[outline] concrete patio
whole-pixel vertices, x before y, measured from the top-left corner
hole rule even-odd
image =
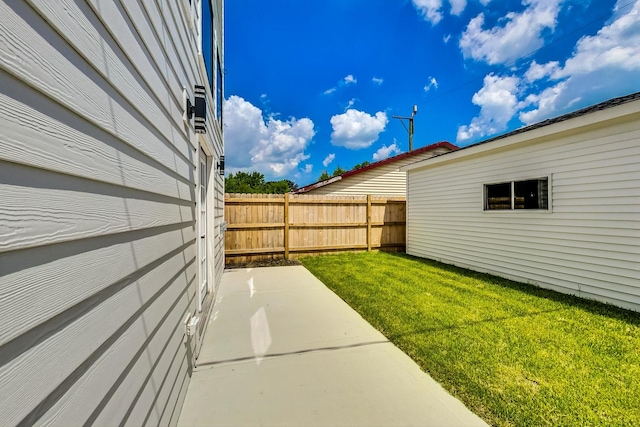
[[[443,389],[404,354],[302,266],[231,270],[225,271],[178,424],[182,426],[486,426],[484,422]]]

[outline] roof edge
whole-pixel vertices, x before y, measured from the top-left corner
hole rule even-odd
[[[299,188],[293,192],[295,194],[304,193],[319,188],[337,181],[343,178],[349,177],[393,162],[421,154],[440,148],[449,148],[452,152],[461,149],[448,141],[442,141],[422,147],[403,153],[397,155],[371,164],[365,167],[348,171],[342,174],[323,181],[319,181],[315,183]]]
[[[297,190],[293,191],[294,194],[298,194],[313,190],[313,189],[320,188],[324,186],[340,180],[342,179],[342,175],[337,175],[339,176],[332,177],[328,179],[311,184],[297,189]]]
[[[537,138],[546,135],[550,135],[566,130],[575,129],[580,127],[579,122],[574,125],[565,125],[566,129],[548,129],[553,125],[558,125],[568,121],[577,119],[594,114],[607,112],[616,107],[620,107],[640,101],[640,92],[636,92],[631,94],[610,99],[606,101],[583,108],[572,112],[519,128],[501,135],[495,136],[459,149],[455,152],[451,152],[438,156],[438,159],[432,158],[416,162],[401,168],[402,171],[408,171],[430,166],[434,164],[460,158],[464,156],[480,153],[494,149],[523,142],[526,140],[517,140],[510,142],[504,142],[500,146],[500,142],[516,136],[541,129],[542,134],[532,137]],[[616,117],[608,117],[606,115],[596,122],[602,122],[610,120]],[[638,106],[638,111],[621,114],[617,117],[623,117],[627,115],[637,113],[640,109]]]
[[[341,175],[344,178],[376,168],[384,165],[390,163],[424,153],[439,148],[448,148],[452,151],[456,151],[460,148],[446,141],[442,141],[432,144],[407,152],[373,163],[365,167],[348,171]]]

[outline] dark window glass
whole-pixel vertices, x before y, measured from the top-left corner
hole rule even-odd
[[[531,209],[534,205],[536,209],[538,205],[537,181],[528,180],[530,181],[523,181],[514,183],[515,201],[514,205],[515,209]]]
[[[541,179],[518,181],[496,184],[485,185],[485,210],[528,209],[548,209],[548,178]]]
[[[486,210],[496,210],[511,209],[511,183],[502,183],[496,184],[486,185]]]
[[[217,59],[217,73],[216,90],[217,88],[216,95],[216,103],[217,109],[216,113],[218,121],[221,123],[222,121],[223,96],[223,81],[222,72],[219,53]]]
[[[214,21],[213,10],[211,0],[202,0],[202,53],[208,78],[208,82],[213,94],[214,91],[214,64],[215,59],[214,52],[214,43],[213,36],[214,38],[213,25]]]

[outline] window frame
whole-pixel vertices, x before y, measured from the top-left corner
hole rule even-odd
[[[200,0],[200,5],[201,9],[200,16],[200,43],[199,50],[203,60],[207,83],[213,96],[215,90],[217,49],[217,44],[215,30],[215,21],[216,17],[213,0]],[[209,26],[208,32],[205,32],[207,21]]]
[[[224,87],[223,83],[224,77],[224,73],[221,64],[220,54],[219,49],[216,49],[216,53],[215,57],[216,63],[216,75],[215,79],[216,87],[216,91],[215,95],[216,99],[216,117],[218,120],[221,127],[222,127],[223,116],[224,92]]]
[[[201,25],[202,15],[202,0],[188,0],[189,13],[190,19],[189,23],[191,27],[195,32],[195,37],[198,42],[201,43],[200,39],[202,31]]]
[[[491,214],[508,212],[511,213],[515,212],[538,213],[552,213],[553,200],[552,193],[552,174],[547,175],[540,175],[492,181],[493,182],[486,182],[481,185],[482,196],[481,199],[481,208],[483,212]],[[539,180],[544,180],[547,179],[547,208],[523,209],[515,209],[515,183],[520,182]],[[495,185],[500,184],[510,184],[511,209],[487,209],[488,195],[488,186]]]

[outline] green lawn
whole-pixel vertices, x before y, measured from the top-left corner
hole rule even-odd
[[[503,279],[405,255],[381,253],[344,254],[302,258],[302,264],[414,360],[446,389],[461,400],[473,411],[491,424],[502,426],[640,426],[640,314]]]

